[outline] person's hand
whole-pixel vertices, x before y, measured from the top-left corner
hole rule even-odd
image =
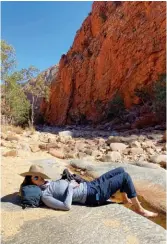
[[[73,188],[73,189],[77,187],[79,187],[79,185],[75,180],[71,180],[70,184]]]

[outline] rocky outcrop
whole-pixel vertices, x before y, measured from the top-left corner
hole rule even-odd
[[[42,106],[42,110],[49,123],[60,125],[64,124],[89,121],[98,122],[105,118],[111,101],[117,91],[123,97],[126,107],[129,108],[134,104],[138,104],[139,100],[134,94],[135,89],[152,83],[157,79],[158,75],[165,72],[165,43],[166,7],[165,2],[113,2],[103,2],[94,2],[92,6],[92,11],[83,23],[81,28],[77,32],[72,46],[66,55],[62,55],[59,65],[59,72],[52,85],[51,92],[50,101],[48,105]]]
[[[59,67],[58,65],[55,65],[51,67],[42,72],[42,74],[44,77],[47,84],[51,84],[53,80],[57,74]]]
[[[59,65],[55,65],[53,66],[52,66],[45,70],[40,73],[40,74],[44,79],[46,83],[46,84],[50,85],[52,83],[53,79],[55,79],[57,75],[59,69]],[[32,80],[28,81],[31,82],[31,81]],[[36,79],[35,77],[34,80]],[[25,85],[26,87],[26,84]]]
[[[41,72],[40,74],[43,78],[45,81],[46,85],[50,86],[54,78],[56,78],[58,71],[59,66],[57,65],[55,65]],[[43,121],[43,119],[40,110],[40,106],[41,106],[45,103],[45,99],[40,97],[36,100],[34,108],[35,119],[35,123],[39,123]],[[37,81],[35,77],[33,80],[28,81],[25,85],[23,89],[24,89],[26,94],[29,101],[32,102],[32,95],[31,93],[26,91],[26,88],[29,83]]]

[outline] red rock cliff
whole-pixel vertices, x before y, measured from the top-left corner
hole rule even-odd
[[[128,108],[139,101],[134,94],[134,89],[151,83],[157,79],[158,74],[164,73],[166,69],[165,64],[166,25],[166,2],[93,2],[92,11],[83,23],[79,31],[78,30],[72,46],[67,54],[62,56],[59,65],[59,70],[57,78],[52,83],[50,101],[48,106],[43,106],[45,115],[48,121],[52,124],[62,125],[83,119],[91,120],[96,123],[105,117],[106,109],[107,104],[111,101],[114,94],[117,90],[123,96],[126,107]]]

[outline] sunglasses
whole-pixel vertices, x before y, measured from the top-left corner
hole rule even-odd
[[[42,179],[42,180],[44,179],[38,176],[34,176],[33,179],[35,180]]]
[[[34,180],[38,180],[40,178],[38,176],[34,176],[33,178]]]

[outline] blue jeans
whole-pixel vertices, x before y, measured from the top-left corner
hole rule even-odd
[[[129,174],[125,171],[123,167],[119,167],[104,174],[98,178],[90,182],[87,182],[87,197],[86,204],[91,205],[95,205],[103,203],[107,201],[112,195],[118,191],[127,193],[128,198],[132,198],[137,196],[135,188],[131,178]]]

